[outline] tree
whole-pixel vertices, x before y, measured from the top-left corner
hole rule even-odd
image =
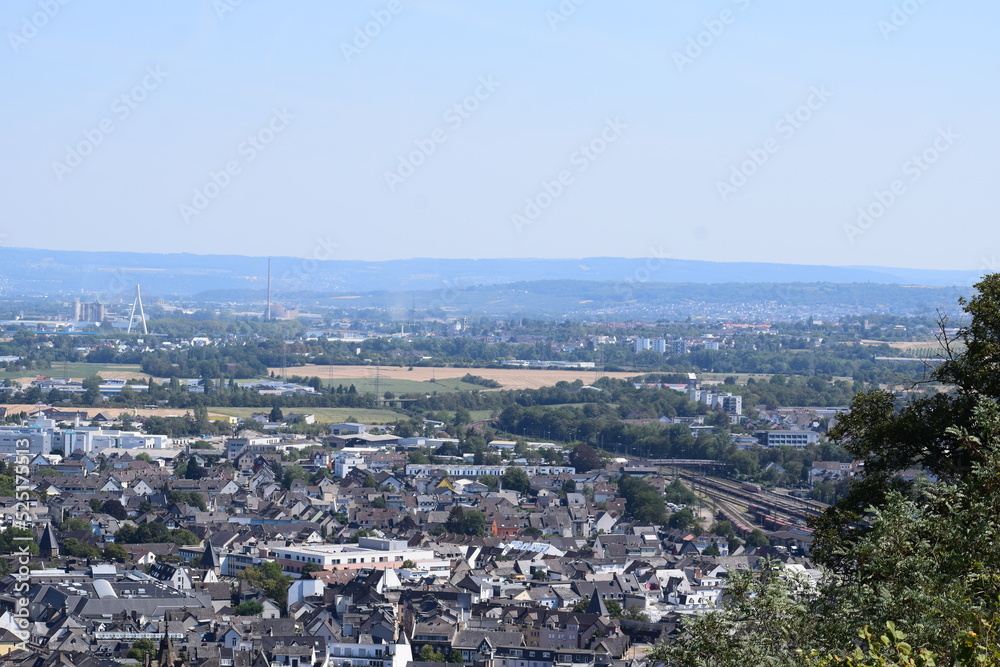
[[[138,662],[143,663],[147,654],[153,655],[157,649],[156,645],[152,640],[143,638],[135,641],[132,645],[127,655],[128,658],[137,660]]]
[[[283,422],[283,413],[281,409],[276,404],[271,410],[268,418],[270,422]]]
[[[530,490],[530,479],[523,469],[515,466],[512,466],[507,468],[502,478],[502,484],[504,489],[516,491],[523,494],[527,494]]]
[[[126,562],[129,560],[128,552],[119,544],[115,543],[109,543],[104,547],[103,557],[109,561]]]
[[[667,502],[679,505],[689,505],[697,503],[697,498],[693,492],[679,479],[675,479],[665,488],[664,497]]]
[[[650,623],[650,616],[639,607],[635,605],[628,605],[624,610],[621,617],[622,619]]]
[[[990,275],[976,285],[979,294],[962,303],[972,322],[945,342],[945,360],[930,376],[952,389],[897,405],[893,395],[879,391],[860,392],[831,435],[853,456],[864,461],[865,475],[851,483],[846,496],[816,520],[814,559],[829,573],[818,586],[800,585],[780,566],[764,569],[758,582],[744,572],[732,574],[731,596],[722,610],[687,621],[679,638],[667,646],[659,646],[646,657],[668,665],[710,664],[723,666],[753,664],[788,665],[962,665],[997,664],[1000,659],[1000,554],[995,548],[1000,535],[1000,404],[1000,276]],[[927,470],[931,479],[905,481],[897,472],[916,466]],[[755,531],[748,541],[760,541]]]
[[[261,614],[264,609],[263,603],[257,600],[247,600],[234,607],[233,610],[237,616],[256,616]]]
[[[495,475],[480,475],[477,480],[480,483],[485,485],[489,490],[494,491],[498,490],[499,486],[499,481]]]
[[[103,398],[100,392],[101,378],[96,374],[85,379],[82,383],[84,391],[81,397],[81,402],[85,405],[92,406],[101,402]]]
[[[268,597],[276,601],[283,607],[287,602],[287,591],[292,582],[292,577],[283,573],[279,564],[273,561],[268,561],[245,569],[237,575],[238,578],[246,581],[260,590]]]
[[[764,562],[759,579],[747,571],[731,572],[727,600],[720,611],[689,617],[683,624],[682,631],[668,643],[657,643],[646,656],[650,664],[661,662],[667,667],[687,667],[691,665],[712,665],[718,667],[744,667],[748,665],[781,665],[789,667],[802,664],[799,649],[803,646],[802,637],[811,633],[817,619],[807,613],[808,587],[797,580],[782,576],[780,563]]]
[[[532,575],[532,580],[544,582],[548,580],[548,574],[546,570],[542,569],[536,569]]]
[[[407,570],[415,568],[416,566],[415,562],[413,560],[407,559],[402,563],[401,568],[403,569],[407,569]]]
[[[293,482],[297,480],[311,481],[311,475],[302,466],[296,465],[284,466],[281,480],[282,486],[287,489],[290,489]]]
[[[373,508],[386,509],[388,506],[386,499],[382,496],[378,496],[371,501],[371,505]]]
[[[619,494],[626,499],[626,512],[635,519],[655,524],[662,524],[664,520],[665,504],[656,489],[643,480],[629,475],[623,475],[618,479]]]
[[[575,467],[577,472],[585,472],[596,469],[601,467],[603,463],[598,453],[590,446],[584,443],[580,443],[571,450],[569,457],[570,464]]]
[[[89,504],[91,511],[96,512],[101,512],[103,506],[101,500],[98,498],[92,498],[89,500]]]
[[[192,457],[192,458],[188,460],[184,473],[184,479],[199,480],[203,478],[208,474],[204,467],[201,466],[196,459]]]
[[[444,526],[445,530],[452,533],[479,536],[483,536],[487,534],[485,516],[481,511],[464,509],[461,505],[457,505],[450,511],[449,516]]]
[[[419,658],[421,662],[437,662],[444,663],[446,659],[443,653],[437,651],[426,643],[421,649],[419,653]]]
[[[100,558],[102,554],[101,550],[97,546],[80,541],[74,538],[65,538],[60,545],[60,552],[68,556],[83,558]]]
[[[769,546],[770,542],[764,532],[759,529],[754,529],[747,538],[746,544],[751,547],[757,547],[757,548]]]
[[[702,555],[707,556],[713,557],[717,557],[721,555],[720,550],[716,542],[712,542],[702,551]]]
[[[92,530],[92,525],[87,521],[78,517],[72,517],[66,519],[60,524],[59,529],[64,532],[83,530]]]
[[[128,518],[128,512],[121,502],[116,499],[109,499],[102,504],[101,511],[104,513],[109,515],[118,520],[124,520]]]
[[[453,664],[460,664],[465,662],[462,652],[456,649],[452,649],[452,650],[449,654],[447,661]]]

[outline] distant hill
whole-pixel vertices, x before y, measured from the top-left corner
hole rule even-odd
[[[519,259],[416,259],[389,261],[336,260],[318,261],[275,256],[272,260],[272,292],[277,296],[293,293],[353,294],[383,291],[399,293],[422,292],[456,293],[483,286],[543,281],[596,281],[618,286],[617,298],[621,298],[623,286],[663,283],[711,284],[730,283],[860,283],[932,286],[968,286],[978,278],[978,271],[945,271],[856,266],[844,267],[754,263],[722,263],[687,260],[647,258]],[[125,298],[139,282],[147,295],[198,295],[214,290],[247,290],[257,294],[266,288],[267,259],[232,255],[216,255],[59,251],[0,247],[0,295],[75,293],[108,301]]]

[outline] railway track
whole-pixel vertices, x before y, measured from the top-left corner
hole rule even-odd
[[[678,476],[691,484],[701,486],[707,490],[711,489],[722,496],[721,500],[731,503],[735,501],[747,508],[748,513],[752,513],[751,506],[764,508],[770,513],[786,517],[793,523],[803,522],[821,513],[827,506],[816,501],[799,499],[765,490],[758,492],[747,490],[739,483],[728,480],[692,474],[685,471],[678,471]]]

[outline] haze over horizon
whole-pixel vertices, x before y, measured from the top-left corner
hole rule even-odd
[[[992,32],[1000,7],[981,1],[947,3],[849,0],[826,7],[785,1],[729,0],[671,6],[645,1],[621,5],[575,0],[470,7],[451,0],[386,0],[331,7],[324,3],[187,0],[152,6],[13,0],[0,8],[4,39],[0,64],[13,95],[0,111],[6,156],[0,169],[6,212],[0,219],[0,245],[11,247],[307,257],[323,259],[664,257],[708,261],[971,270],[996,269],[1000,243],[988,181],[1000,143],[996,123],[998,57]]]

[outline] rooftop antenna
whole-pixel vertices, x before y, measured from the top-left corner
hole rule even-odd
[[[272,259],[268,258],[267,265],[267,305],[266,309],[265,318],[267,321],[271,321],[271,260]]]
[[[131,333],[135,317],[136,306],[138,306],[144,335],[148,335],[147,322],[142,303],[140,286],[136,285],[136,296],[133,302],[128,325],[127,333]]]

